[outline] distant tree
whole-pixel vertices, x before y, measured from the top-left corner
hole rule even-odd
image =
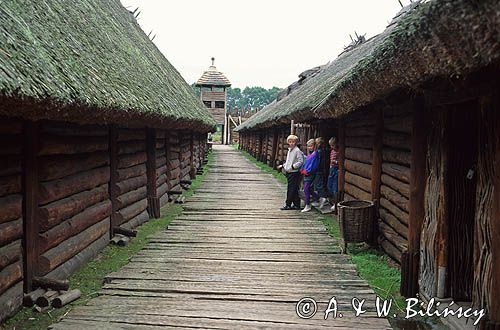
[[[229,87],[227,90],[227,104],[229,108],[234,109],[236,108],[241,109],[248,109],[257,110],[262,108],[276,99],[277,95],[280,90],[277,86],[270,89],[266,89],[262,87],[254,86],[256,87],[246,87],[242,90],[239,88],[233,88]],[[200,94],[199,88],[195,87],[194,83],[191,85],[198,97]]]

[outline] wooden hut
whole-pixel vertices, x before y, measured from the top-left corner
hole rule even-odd
[[[421,3],[415,2],[399,12],[383,33],[350,48],[295,91],[239,127],[244,147],[258,153],[262,131],[273,129],[273,122],[287,125],[292,120],[301,122],[332,121],[338,128],[327,135],[338,135],[340,142],[341,167],[339,186],[344,199],[375,199],[378,205],[377,228],[379,246],[401,266],[402,278],[401,292],[406,296],[418,295],[425,300],[433,297],[450,298],[463,305],[486,309],[487,317],[480,322],[483,329],[500,329],[500,304],[497,298],[500,292],[500,191],[499,187],[500,129],[498,84],[500,57],[500,9],[497,1],[483,1],[475,3],[464,1],[435,0]]]
[[[33,277],[40,276],[58,279],[66,278],[105,246],[118,228],[130,229],[150,219],[159,217],[160,209],[174,193],[180,192],[180,181],[192,178],[202,163],[206,149],[206,133],[215,127],[215,121],[179,74],[142,31],[131,13],[121,6],[119,0],[104,1],[84,0],[70,4],[58,0],[49,2],[4,2],[0,9],[0,315],[0,322],[20,308],[23,294],[33,289]]]

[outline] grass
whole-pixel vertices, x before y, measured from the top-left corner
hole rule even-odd
[[[31,330],[38,329],[46,329],[51,324],[57,321],[76,306],[86,304],[91,298],[96,297],[103,285],[105,276],[118,270],[129,262],[129,258],[142,249],[149,241],[150,236],[165,229],[171,221],[181,214],[184,208],[179,204],[169,204],[161,209],[161,218],[156,220],[151,220],[136,228],[137,232],[137,236],[130,241],[128,245],[124,247],[120,247],[109,245],[93,260],[86,264],[77,272],[69,278],[70,288],[78,288],[82,293],[82,297],[71,304],[59,309],[50,309],[49,311],[41,313],[32,308],[24,308],[13,317],[7,320],[5,324],[0,325],[0,329],[27,329]],[[205,177],[205,173],[196,177],[193,181],[189,190],[184,193],[185,197],[190,197]],[[209,154],[208,159],[209,160],[208,167],[213,161],[213,154]]]
[[[404,299],[399,293],[400,287],[401,275],[399,270],[393,266],[393,263],[389,257],[381,252],[364,244],[349,244],[347,253],[351,256],[353,264],[356,264],[359,275],[368,282],[370,286],[380,298],[386,300],[393,299],[393,312],[402,311],[405,304]],[[321,215],[320,218],[327,229],[330,236],[336,239],[341,239],[340,227],[336,216],[329,216]],[[241,153],[260,169],[266,173],[270,173],[278,179],[281,183],[286,184],[286,179],[284,175],[265,164],[258,161],[246,151],[240,150]]]

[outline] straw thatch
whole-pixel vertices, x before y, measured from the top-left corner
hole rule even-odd
[[[31,120],[46,119],[80,122],[115,123],[127,125],[148,125],[154,127],[188,127],[199,130],[213,130],[215,121],[178,72],[165,58],[140,28],[133,15],[120,4],[119,0],[85,0],[68,2],[61,0],[43,1],[14,0],[1,2],[0,11],[0,105],[0,115],[16,116]]]
[[[307,120],[313,118],[337,118],[387,95],[400,88],[414,88],[433,77],[462,75],[496,62],[500,59],[500,6],[498,1],[492,0],[471,1],[465,0],[432,0],[427,2],[413,3],[402,10],[382,33],[341,54],[336,60],[324,66],[317,75],[306,81],[298,88],[286,97],[269,105],[236,129],[241,131],[266,127],[287,122],[291,119]]]
[[[212,62],[212,65],[208,68],[196,82],[196,86],[214,86],[227,87],[231,86],[231,83],[223,73],[217,70],[216,66]],[[214,61],[214,58],[211,59]]]

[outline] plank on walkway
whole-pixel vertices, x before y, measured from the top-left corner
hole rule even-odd
[[[297,211],[280,211],[286,188],[271,175],[261,171],[237,151],[228,146],[213,146],[214,162],[196,193],[185,202],[183,214],[173,220],[165,231],[153,235],[145,248],[132,257],[130,262],[119,271],[109,274],[99,296],[93,299],[85,306],[76,307],[58,323],[52,325],[52,329],[147,329],[192,328],[215,329],[354,329],[390,329],[388,321],[375,315],[375,294],[365,281],[359,278],[355,267],[348,256],[339,253],[338,242],[330,237],[315,213],[303,214]],[[302,297],[313,297],[317,302],[317,313],[312,319],[300,319],[296,313],[296,304]],[[324,312],[332,295],[337,298],[339,310],[344,317],[324,320]],[[350,303],[353,297],[366,300],[366,314],[356,319]]]

